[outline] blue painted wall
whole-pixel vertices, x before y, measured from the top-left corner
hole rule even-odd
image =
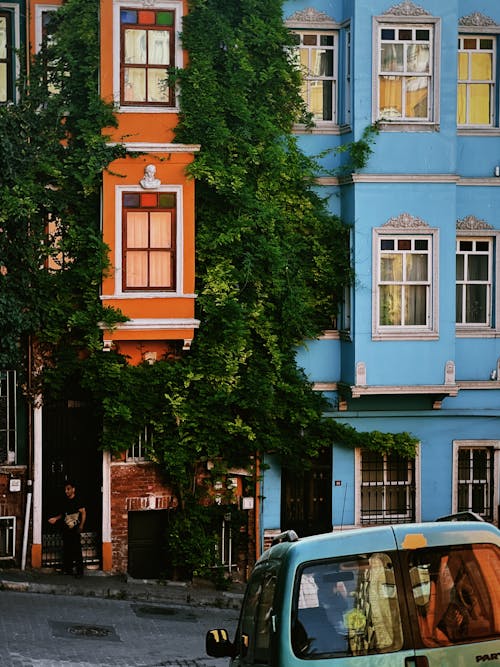
[[[382,131],[375,141],[374,152],[362,174],[369,177],[346,184],[329,186],[330,210],[341,215],[346,223],[353,225],[352,248],[355,283],[352,290],[350,334],[310,342],[297,351],[298,362],[313,382],[355,384],[356,363],[365,362],[368,385],[415,387],[415,395],[405,394],[409,402],[402,409],[399,395],[349,400],[342,410],[333,411],[328,415],[361,431],[411,432],[420,439],[420,514],[424,521],[452,511],[453,440],[500,440],[500,384],[489,379],[500,358],[500,328],[468,335],[457,335],[455,324],[456,222],[471,215],[487,224],[493,237],[500,228],[500,178],[494,179],[494,167],[500,164],[500,131],[498,103],[496,127],[485,132],[458,132],[456,120],[457,88],[457,39],[460,19],[478,12],[497,25],[492,28],[492,35],[500,34],[500,3],[495,0],[418,0],[413,4],[439,20],[439,123],[430,131]],[[404,213],[421,219],[437,232],[438,336],[431,340],[372,340],[372,259],[373,229]],[[372,120],[372,43],[373,19],[402,4],[399,0],[288,0],[284,6],[284,18],[311,6],[338,22],[341,42],[344,27],[350,25],[353,54],[353,99],[350,131],[330,134],[300,134],[299,143],[309,155],[359,138]],[[333,443],[332,486],[333,526],[352,525],[355,519],[355,462],[353,450],[339,443]],[[263,505],[263,528],[278,528],[280,519],[279,466],[273,461],[265,477],[265,499]],[[454,362],[458,393],[457,397],[435,396],[423,397],[417,390],[423,385],[442,385],[445,381],[445,363]],[[331,170],[340,163],[333,152],[323,163]],[[335,410],[340,397],[334,388],[328,395]],[[500,73],[500,37],[497,41],[497,69]],[[343,98],[343,78],[339,76],[339,98]],[[499,100],[500,78],[497,73],[496,95]]]

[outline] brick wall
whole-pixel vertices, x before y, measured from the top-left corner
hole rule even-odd
[[[169,509],[177,506],[177,500],[169,487],[165,484],[159,468],[152,462],[136,462],[114,461],[111,465],[111,530],[112,552],[112,571],[123,573],[127,572],[128,558],[128,512],[133,511]]]

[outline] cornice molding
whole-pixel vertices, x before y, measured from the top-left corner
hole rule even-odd
[[[431,14],[420,6],[417,5],[409,0],[406,0],[397,5],[395,5],[382,14],[385,16],[389,15],[394,16],[431,16]]]
[[[477,27],[498,26],[499,24],[494,21],[491,17],[485,15],[480,12],[474,12],[466,16],[461,17],[459,20],[459,26],[473,27]]]
[[[385,223],[381,226],[384,228],[411,229],[415,229],[430,228],[429,224],[420,218],[413,216],[408,213],[403,213],[398,216],[391,218]]]
[[[456,221],[456,229],[459,230],[491,230],[495,228],[485,221],[478,218],[472,215],[469,215],[465,217]]]
[[[335,22],[335,20],[324,12],[321,12],[312,7],[308,7],[308,8],[294,12],[293,14],[286,19],[285,24],[294,23],[294,24],[298,23],[306,25],[308,24],[327,23]]]

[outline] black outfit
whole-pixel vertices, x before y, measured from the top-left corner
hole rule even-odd
[[[66,574],[72,574],[74,565],[76,569],[76,575],[83,576],[83,561],[80,534],[80,521],[73,527],[69,528],[65,522],[65,517],[70,514],[78,513],[80,508],[85,507],[79,498],[76,494],[72,499],[66,497],[63,505],[62,518],[63,556],[63,569]]]

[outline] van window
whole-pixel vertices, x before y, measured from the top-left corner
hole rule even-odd
[[[421,638],[424,646],[433,647],[472,642],[495,638],[500,635],[500,549],[493,544],[477,544],[418,550],[409,554],[409,571]]]
[[[238,653],[244,662],[264,664],[269,662],[272,631],[272,609],[276,584],[276,573],[268,570],[255,570],[248,584],[240,618],[240,623],[237,633],[237,645]]]
[[[312,659],[333,656],[364,655],[397,651],[401,649],[403,640],[400,612],[393,563],[389,553],[377,553],[307,564],[298,573],[292,622],[292,641],[294,652],[298,657]]]

